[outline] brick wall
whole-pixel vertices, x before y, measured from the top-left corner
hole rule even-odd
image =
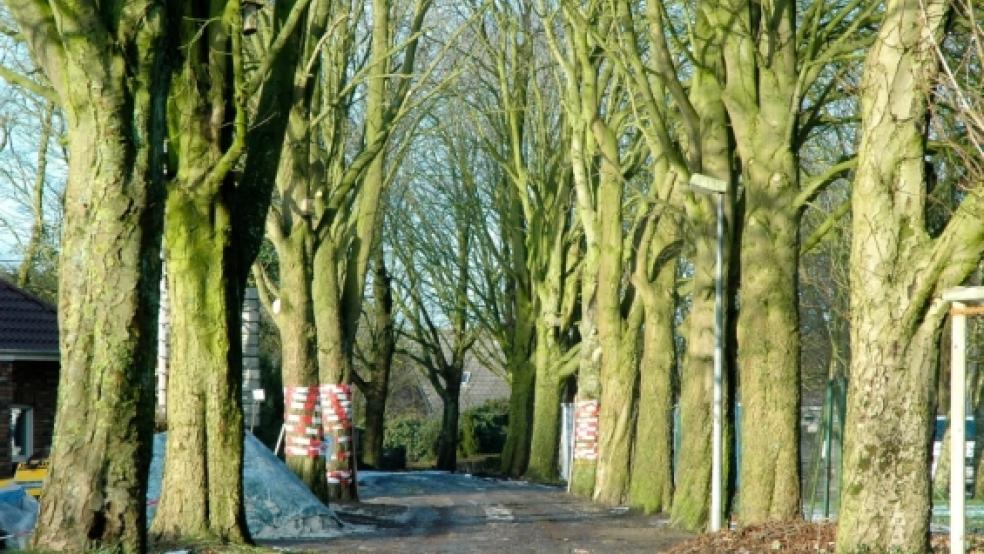
[[[13,367],[11,362],[0,362],[0,477],[7,477],[12,473],[13,469],[10,457],[10,443],[9,430],[10,414],[9,407],[12,402],[13,385],[12,382],[12,371]]]
[[[57,397],[58,375],[58,362],[14,362],[13,367],[13,403],[26,405],[32,407],[34,412],[33,443],[35,454],[47,455],[50,450]]]

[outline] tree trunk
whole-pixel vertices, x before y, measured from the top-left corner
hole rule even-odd
[[[724,97],[741,164],[745,190],[740,239],[740,309],[736,323],[737,345],[736,355],[743,420],[756,423],[743,426],[740,476],[740,521],[745,525],[800,517],[799,424],[800,367],[800,329],[798,309],[799,199],[799,167],[796,153],[797,113],[789,107],[798,105],[803,92],[797,65],[796,4],[790,0],[782,0],[762,6],[759,18],[753,17],[752,2],[742,1],[735,15],[730,8],[708,9],[724,39]],[[757,36],[770,36],[768,47]]]
[[[396,345],[393,316],[393,304],[391,280],[386,268],[381,241],[377,241],[374,265],[373,291],[375,302],[373,308],[374,324],[373,365],[370,371],[371,379],[363,393],[366,399],[365,428],[362,437],[362,450],[364,462],[373,467],[379,467],[384,439],[384,426],[386,402],[392,363]]]
[[[317,307],[315,318],[317,333],[319,380],[323,389],[337,390],[343,395],[347,394],[349,374],[348,359],[343,326],[343,311],[338,278],[336,248],[331,238],[324,239],[315,254],[313,284],[312,288],[314,303]],[[329,458],[326,462],[327,468],[328,492],[330,500],[356,500],[356,495],[351,422],[343,411],[344,405],[335,407],[323,406],[324,438],[331,442]],[[329,421],[326,409],[335,410],[336,421]]]
[[[837,540],[838,550],[927,552],[928,546],[930,505],[929,452],[936,347],[945,307],[931,300],[938,287],[960,283],[977,264],[981,239],[978,215],[956,212],[936,247],[947,248],[950,243],[965,245],[973,249],[937,252],[924,227],[924,169],[927,93],[922,85],[932,82],[937,64],[932,47],[944,18],[946,1],[895,0],[888,3],[882,25],[866,61],[861,100],[862,125],[857,170],[852,190],[852,243],[850,263],[851,305],[851,363],[844,447],[844,476]],[[945,258],[947,268],[930,272],[927,266],[936,255]],[[965,228],[973,234],[953,237],[947,233]],[[974,205],[974,199],[966,199],[958,210]]]
[[[36,166],[32,192],[32,203],[31,207],[33,219],[30,236],[24,251],[24,256],[18,269],[17,280],[18,286],[24,288],[28,286],[35,264],[40,253],[45,232],[44,205],[45,184],[47,176],[47,167],[49,143],[52,135],[52,123],[55,107],[52,103],[48,103],[42,116]]]
[[[844,475],[838,538],[839,548],[857,549],[864,546],[881,550],[897,549],[910,552],[922,552],[928,548],[930,502],[929,453],[931,414],[931,382],[935,364],[933,343],[937,339],[938,327],[925,326],[912,336],[901,335],[898,328],[884,325],[885,307],[853,305],[852,316],[856,323],[867,321],[864,330],[856,329],[852,334],[851,391],[848,395],[847,429],[844,447]]]
[[[710,511],[712,370],[715,334],[714,309],[714,267],[715,247],[712,228],[706,224],[698,233],[696,253],[692,261],[695,269],[692,305],[687,324],[687,349],[681,369],[679,402],[681,439],[677,462],[676,485],[671,515],[674,524],[693,531],[703,530],[707,524]]]
[[[600,397],[600,366],[601,352],[595,318],[595,280],[591,278],[593,266],[597,265],[597,247],[589,244],[587,248],[582,285],[582,312],[580,324],[581,340],[579,365],[577,379],[578,392],[575,405],[583,406],[582,402],[597,402]],[[596,473],[597,455],[580,455],[576,447],[571,472],[570,491],[577,496],[591,497],[594,489]],[[579,432],[575,429],[575,442],[577,442]],[[575,421],[576,429],[579,423]]]
[[[542,482],[556,482],[558,478],[558,454],[560,423],[560,382],[547,371],[537,376],[535,383],[534,415],[529,464],[525,475],[529,480]]]
[[[681,447],[678,457],[671,519],[675,524],[693,531],[703,531],[709,520],[710,500],[713,355],[715,346],[715,319],[714,314],[715,218],[712,199],[704,197],[693,200],[688,207],[688,218],[694,230],[692,263],[694,267],[692,302],[687,324],[685,357],[680,369],[680,390],[679,399]],[[718,75],[722,74],[720,34],[713,26],[706,11],[714,8],[714,4],[701,4],[695,27],[696,51],[700,62],[691,82],[690,97],[699,119],[699,144],[692,147],[699,150],[700,172],[732,183],[733,152],[729,137],[728,120]],[[723,353],[725,371],[723,389],[728,390],[728,350]],[[723,415],[723,436],[727,438],[729,421]],[[723,414],[729,414],[726,392],[722,408]],[[722,469],[722,479],[727,483],[727,461]],[[724,275],[728,275],[728,253],[726,248]],[[731,292],[725,288],[725,310]],[[722,499],[722,510],[727,503]]]
[[[50,472],[45,485],[32,547],[41,550],[81,552],[96,548],[139,553],[146,549],[146,476],[150,459],[154,405],[153,384],[160,271],[160,242],[163,207],[162,171],[164,130],[162,61],[163,8],[155,2],[132,2],[129,7],[142,14],[139,25],[98,14],[66,13],[59,3],[44,12],[33,2],[7,3],[34,58],[57,91],[68,126],[69,158],[59,277],[60,372]],[[121,34],[112,38],[101,29],[112,20]],[[71,37],[71,47],[65,46],[60,32]]]
[[[536,324],[537,330],[534,365],[536,370],[533,406],[533,419],[529,463],[525,476],[531,480],[545,482],[555,482],[558,478],[558,456],[560,421],[560,382],[554,366],[559,358],[559,349],[553,336],[554,328],[541,318]]]
[[[645,304],[645,317],[642,353],[641,357],[638,408],[629,492],[629,504],[648,513],[670,510],[673,492],[672,465],[673,414],[672,395],[676,345],[674,339],[675,296],[673,290],[677,265],[675,261],[657,268],[658,273],[653,283],[652,295],[643,297]]]
[[[442,397],[443,408],[441,430],[438,440],[437,451],[436,469],[454,472],[457,466],[458,425],[459,417],[459,398],[460,388],[454,384],[460,383],[460,370],[452,373],[457,373],[459,377],[457,381],[450,379]]]
[[[308,236],[302,232],[295,232],[279,243],[278,254],[280,277],[280,312],[274,315],[281,341],[281,370],[285,391],[285,460],[287,465],[322,501],[328,498],[324,456],[316,448],[324,438],[323,427],[316,422],[317,417],[325,418],[320,406],[319,380],[314,309],[311,287],[310,254],[305,243]]]
[[[607,375],[602,388],[602,397],[599,421],[599,461],[594,494],[594,500],[611,505],[619,505],[625,501],[628,493],[630,476],[630,468],[637,410],[636,401],[636,386],[639,374],[639,347],[638,340],[642,325],[644,311],[642,302],[635,298],[619,338],[619,366]]]
[[[800,385],[799,372],[799,326],[797,289],[798,245],[798,217],[792,207],[795,190],[789,173],[750,170],[746,172],[754,183],[770,183],[746,187],[746,212],[740,251],[742,268],[741,293],[742,308],[737,320],[738,356],[741,388],[742,420],[750,424],[741,427],[742,448],[740,474],[740,520],[744,525],[800,517],[799,424]],[[790,156],[776,153],[772,160]]]
[[[527,356],[512,354],[509,365],[510,385],[510,393],[507,434],[502,453],[500,469],[506,476],[517,477],[525,473],[530,455],[534,392],[534,369]]]
[[[382,452],[384,441],[386,393],[386,385],[373,380],[370,384],[369,390],[364,393],[366,403],[365,422],[365,428],[362,434],[362,462],[370,467],[379,468],[382,458]]]
[[[227,0],[213,0],[207,3],[172,6],[171,18],[176,32],[171,52],[175,55],[168,109],[173,159],[177,170],[169,186],[165,208],[165,256],[171,320],[171,354],[168,385],[168,434],[161,498],[151,531],[159,541],[215,539],[225,542],[248,542],[242,486],[243,448],[241,317],[242,301],[231,243],[230,189],[235,188],[229,173],[240,154],[245,131],[245,101],[242,89],[241,16],[238,3]],[[214,19],[211,25],[204,25],[202,17]]]
[[[623,277],[622,255],[623,233],[622,201],[623,195],[623,179],[619,155],[618,140],[614,131],[600,119],[595,119],[591,125],[592,135],[597,144],[601,160],[596,202],[596,221],[584,225],[596,225],[599,252],[597,270],[597,329],[601,352],[601,390],[598,441],[599,454],[593,498],[607,504],[621,504],[626,491],[632,439],[631,411],[638,367],[634,341],[638,328],[632,329],[623,321],[621,288]],[[637,305],[634,316],[637,323],[641,324],[641,305]],[[625,336],[630,337],[631,346],[626,344]]]
[[[169,193],[166,206],[165,257],[171,318],[171,357],[168,384],[168,436],[160,504],[150,532],[160,541],[211,539],[240,542],[248,539],[242,493],[242,473],[243,423],[241,405],[241,376],[239,347],[238,302],[226,266],[229,225],[228,213],[208,196],[195,197],[178,188]]]

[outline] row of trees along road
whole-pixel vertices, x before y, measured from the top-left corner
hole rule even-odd
[[[13,54],[27,52],[38,70],[5,63],[0,77],[39,101],[38,213],[25,253],[23,284],[41,247],[48,136],[64,131],[68,154],[58,280],[62,367],[52,464],[34,543],[40,549],[142,551],[147,542],[144,502],[153,412],[152,381],[161,257],[166,263],[172,321],[167,457],[161,502],[150,533],[157,540],[247,541],[241,480],[240,306],[247,283],[254,282],[280,336],[282,382],[290,389],[355,384],[367,399],[366,460],[379,462],[389,369],[395,354],[417,362],[444,405],[437,465],[454,470],[461,375],[469,355],[506,370],[512,391],[502,472],[542,481],[557,481],[560,401],[571,396],[597,419],[597,442],[575,452],[570,490],[600,502],[669,512],[675,525],[701,531],[709,521],[711,365],[714,348],[714,212],[712,202],[689,192],[689,177],[700,173],[726,182],[726,451],[736,443],[735,405],[743,406],[741,466],[727,465],[727,502],[741,525],[801,516],[799,417],[804,370],[814,366],[800,348],[819,349],[850,379],[838,549],[925,551],[929,528],[928,430],[934,415],[944,288],[967,282],[980,265],[984,239],[981,199],[981,14],[973,0],[803,0],[686,2],[613,0],[482,2],[315,0],[99,3],[7,0],[4,45]],[[322,430],[333,446],[329,456],[287,454],[287,464],[322,498],[356,498],[347,425]],[[673,405],[679,406],[680,451],[673,453]],[[847,267],[818,266],[821,258]]]
[[[800,322],[802,254],[838,237],[851,236],[850,253],[850,314],[831,304],[819,318],[828,322],[832,364],[846,352],[850,356],[851,400],[848,415],[841,548],[925,549],[928,530],[926,444],[942,314],[939,291],[965,281],[981,258],[976,188],[980,181],[976,76],[979,53],[954,46],[972,43],[981,19],[971,4],[823,2],[718,3],[526,2],[473,6],[482,13],[462,36],[460,89],[442,99],[439,135],[457,132],[456,145],[480,141],[467,166],[479,174],[480,229],[469,212],[427,211],[432,216],[470,218],[473,272],[469,299],[486,335],[496,340],[513,389],[503,472],[547,481],[557,479],[558,398],[575,387],[578,399],[599,401],[598,456],[575,456],[571,490],[603,502],[669,511],[678,525],[701,530],[709,520],[711,359],[713,350],[714,215],[711,203],[688,192],[688,178],[698,172],[730,182],[728,205],[727,403],[732,420],[737,399],[743,410],[741,466],[724,468],[741,479],[741,494],[732,507],[742,525],[801,515],[799,441],[802,331],[824,326],[823,321]],[[675,481],[672,476],[671,410],[680,407],[681,434]],[[841,319],[851,328],[851,346],[845,349],[835,328]],[[899,422],[904,422],[907,448],[894,450]],[[458,175],[453,181],[466,190],[474,177]],[[460,167],[451,147],[445,165]],[[395,252],[409,242],[402,237],[389,245]],[[729,427],[726,448],[732,448],[735,430]]]

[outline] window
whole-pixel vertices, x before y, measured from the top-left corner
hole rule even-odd
[[[33,453],[33,410],[31,407],[22,405],[12,405],[10,411],[11,460],[15,462],[24,462],[28,460]]]
[[[471,373],[470,371],[464,371],[462,374],[461,384],[464,385],[468,385],[470,381]]]

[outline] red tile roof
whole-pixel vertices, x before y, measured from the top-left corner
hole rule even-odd
[[[57,313],[55,307],[6,281],[0,278],[0,352],[11,351],[34,353],[57,353],[59,348]]]

